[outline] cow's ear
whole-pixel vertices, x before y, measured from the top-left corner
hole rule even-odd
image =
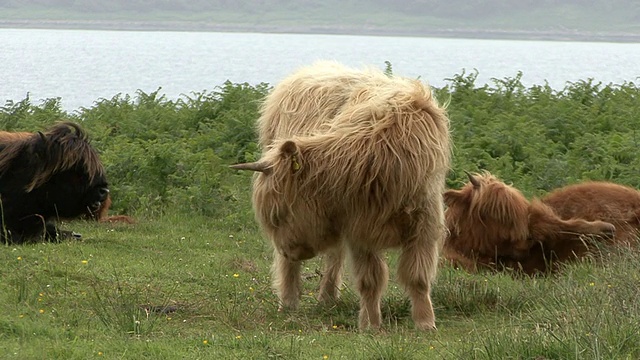
[[[291,167],[293,172],[297,172],[301,167],[300,158],[299,154],[300,150],[299,146],[292,140],[287,140],[280,146],[280,150],[283,157],[291,161]]]
[[[448,190],[444,192],[443,197],[445,205],[450,206],[462,197],[462,192],[458,190]]]
[[[298,154],[299,152],[299,148],[297,144],[293,141],[291,140],[286,140],[280,147],[280,149],[283,155],[288,157],[289,156],[293,156]]]

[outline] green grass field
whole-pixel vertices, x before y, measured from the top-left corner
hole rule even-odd
[[[0,247],[0,260],[4,263],[0,285],[0,301],[5,305],[0,317],[0,353],[2,358],[25,359],[86,359],[90,358],[121,359],[415,359],[432,358],[459,359],[633,359],[640,357],[640,306],[636,300],[640,294],[640,256],[632,251],[607,256],[603,262],[589,260],[569,266],[560,275],[543,278],[520,278],[505,274],[469,274],[447,267],[441,267],[433,293],[438,331],[420,332],[414,329],[409,314],[409,303],[393,277],[394,252],[389,253],[392,278],[383,301],[384,326],[381,332],[357,331],[358,297],[347,279],[341,301],[333,306],[320,306],[314,297],[319,281],[320,260],[308,261],[304,267],[305,288],[299,310],[287,313],[277,312],[277,300],[270,288],[270,247],[253,224],[240,226],[206,218],[169,214],[155,219],[139,218],[136,225],[103,224],[81,221],[65,224],[65,228],[81,232],[85,237],[79,241]]]
[[[129,95],[97,101],[94,106],[68,115],[54,98],[35,105],[30,99],[6,102],[0,109],[1,129],[36,131],[63,117],[83,123],[100,152],[109,177],[114,213],[132,215],[138,222],[132,225],[76,221],[63,224],[63,229],[83,233],[83,240],[19,245],[0,245],[0,304],[0,359],[278,359],[640,359],[640,252],[627,248],[567,266],[558,275],[528,278],[508,274],[469,274],[442,265],[432,292],[438,331],[418,332],[410,320],[410,304],[395,280],[395,252],[387,253],[392,277],[383,299],[383,329],[379,332],[357,330],[358,296],[347,277],[341,300],[333,306],[320,306],[315,299],[322,259],[305,262],[301,307],[295,312],[279,312],[270,283],[271,249],[254,220],[250,202],[250,174],[230,170],[226,165],[259,157],[254,126],[259,103],[270,86],[226,83],[212,91],[171,102],[158,93]],[[640,188],[637,125],[640,118],[640,88],[634,83],[602,85],[593,79],[572,83],[557,91],[545,86],[523,87],[519,77],[499,80],[488,86],[475,86],[476,73],[455,75],[444,89],[435,89],[439,99],[448,105],[455,156],[446,186],[458,188],[465,177],[464,171],[488,170],[532,197],[564,185],[589,179],[613,181]]]

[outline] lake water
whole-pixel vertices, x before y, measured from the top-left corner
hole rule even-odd
[[[41,99],[60,97],[64,108],[70,110],[92,106],[99,98],[110,98],[120,93],[134,95],[138,89],[147,93],[158,89],[171,100],[193,92],[213,90],[227,80],[237,83],[246,82],[253,85],[263,82],[274,84],[296,68],[320,59],[337,60],[352,66],[372,65],[384,68],[384,61],[391,61],[395,74],[412,77],[420,77],[437,87],[445,86],[447,78],[475,68],[479,71],[478,84],[490,83],[492,78],[515,77],[520,69],[523,73],[522,82],[528,86],[548,82],[553,88],[562,89],[566,83],[592,78],[606,84],[637,80],[640,75],[640,44],[618,43],[445,39],[433,38],[237,33],[189,32],[172,32],[0,29],[0,64],[2,71],[0,82],[0,106],[7,100],[23,100],[28,92],[32,102],[39,103]]]

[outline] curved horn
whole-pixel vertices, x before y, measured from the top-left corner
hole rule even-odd
[[[480,187],[481,184],[480,183],[473,175],[468,172],[469,171],[464,170],[465,173],[468,177],[470,183],[476,188]]]
[[[250,163],[243,163],[231,165],[228,167],[238,170],[248,170],[260,172],[267,174],[271,172],[269,171],[271,170],[269,166],[263,162],[252,162]]]

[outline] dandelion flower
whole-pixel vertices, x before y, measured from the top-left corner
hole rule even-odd
[[[590,282],[589,285],[589,286],[593,286],[596,284],[594,282]]]
[[[234,278],[238,278],[240,275],[238,273],[234,273],[233,276]]]
[[[327,355],[323,355],[323,359],[325,360],[329,358],[329,356]]]
[[[19,255],[17,258],[18,261],[21,261],[22,259],[21,255],[20,257]]]
[[[241,335],[238,335],[234,338],[239,339],[243,338],[242,337]]]
[[[44,309],[40,309],[39,312],[40,314],[44,314],[45,310]]]
[[[203,340],[203,344],[206,345],[208,344],[208,340],[204,339],[206,340]]]
[[[333,329],[337,329],[337,325],[333,325],[332,327]]]
[[[100,351],[96,354],[99,356],[102,356],[103,354],[104,353]]]

